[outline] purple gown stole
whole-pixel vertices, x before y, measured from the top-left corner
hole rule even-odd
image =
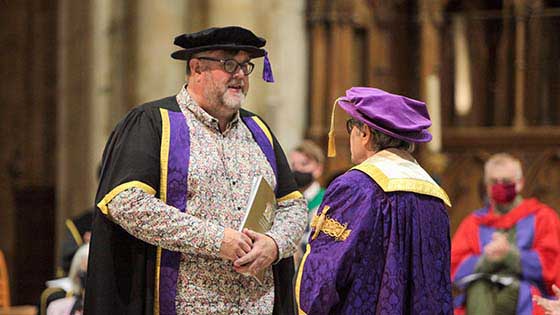
[[[260,119],[256,116],[246,116],[241,118],[242,119],[251,132],[255,140],[265,155],[269,163],[272,168],[276,178],[277,182],[275,192],[277,192],[278,184],[278,172],[275,153],[273,145],[273,141],[272,136],[269,130]],[[276,196],[277,198],[280,196]]]
[[[161,164],[160,175],[160,188],[159,197],[169,205],[175,207],[184,213],[187,207],[188,175],[190,152],[190,130],[183,113],[160,109],[162,121],[162,133],[160,157]],[[158,247],[156,257],[154,305],[154,315],[177,315],[175,302],[177,293],[177,284],[180,261],[180,253]],[[255,116],[241,118],[250,130],[255,140],[265,155],[272,168],[277,179],[278,178],[276,161],[272,138],[269,130],[259,118]]]

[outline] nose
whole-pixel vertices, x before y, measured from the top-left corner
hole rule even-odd
[[[239,78],[244,78],[242,77],[246,76],[241,66],[238,66],[236,70],[233,74],[234,77]]]

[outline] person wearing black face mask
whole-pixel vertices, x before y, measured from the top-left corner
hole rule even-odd
[[[299,191],[300,190],[306,191],[304,190],[315,180],[312,173],[310,172],[305,172],[294,170],[293,172],[294,178],[298,187]]]
[[[289,153],[290,164],[298,189],[304,196],[308,203],[308,218],[306,230],[301,240],[296,255],[294,255],[296,266],[298,265],[299,261],[302,256],[309,237],[310,231],[309,223],[313,215],[317,210],[323,199],[325,190],[318,181],[323,172],[325,156],[323,151],[320,147],[310,140],[305,140]]]
[[[489,205],[474,212],[461,223],[452,240],[452,279],[456,287],[463,289],[466,294],[457,297],[455,301],[467,314],[542,314],[542,309],[531,299],[531,295],[541,296],[552,296],[551,286],[560,278],[560,262],[557,258],[560,254],[560,220],[553,209],[533,198],[525,199],[519,194],[525,185],[520,161],[509,154],[501,153],[492,156],[486,163],[484,169],[485,186]]]

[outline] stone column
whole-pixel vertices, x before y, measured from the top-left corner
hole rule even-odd
[[[527,14],[528,8],[526,0],[514,0],[515,24],[515,32],[516,36],[515,43],[515,82],[515,97],[514,101],[515,107],[513,126],[516,130],[524,129],[526,122],[524,116],[524,105],[526,101],[526,94],[525,87],[527,75],[526,45],[527,39],[527,22],[528,18]]]
[[[63,234],[65,219],[77,215],[94,206],[97,187],[97,170],[102,158],[102,152],[108,137],[117,120],[121,118],[126,108],[122,105],[126,95],[125,86],[128,56],[124,53],[131,48],[127,46],[126,25],[126,1],[99,0],[78,2],[64,0],[60,2],[59,15],[59,28],[60,45],[58,49],[59,65],[58,69],[57,148],[57,174],[56,187],[57,213],[56,224],[58,245]]]
[[[261,18],[262,22],[266,22],[268,31],[265,37],[268,39],[267,48],[272,65],[275,79],[275,83],[263,83],[263,90],[266,94],[262,100],[264,107],[264,116],[273,129],[281,144],[286,152],[296,146],[301,140],[305,133],[304,129],[308,120],[308,107],[306,101],[308,86],[308,68],[307,39],[305,25],[305,14],[304,1],[259,1],[269,4],[262,12],[268,13]],[[253,74],[252,80],[262,82],[262,71]]]
[[[158,1],[146,0],[135,1],[137,7],[136,24],[136,30],[135,46],[130,49],[135,51],[135,61],[134,68],[136,76],[130,101],[129,108],[145,102],[176,94],[185,80],[185,63],[171,58],[170,54],[179,48],[173,44],[174,37],[186,32],[188,17],[187,7],[188,3],[183,1],[163,0]]]
[[[58,54],[57,123],[56,195],[57,213],[56,224],[57,238],[60,242],[65,219],[94,205],[94,176],[91,165],[92,158],[95,154],[92,149],[90,136],[91,132],[92,82],[93,61],[92,57],[93,19],[92,11],[93,3],[89,1],[82,1],[62,0],[59,4],[59,39]]]
[[[426,100],[428,108],[432,121],[432,126],[430,129],[434,138],[429,145],[430,151],[439,152],[441,148],[441,104],[440,81],[441,40],[439,28],[442,22],[442,4],[440,1],[426,0],[421,0],[420,2],[421,40],[421,99]]]

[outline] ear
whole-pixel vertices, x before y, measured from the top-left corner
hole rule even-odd
[[[199,74],[201,73],[199,60],[197,59],[193,59],[189,60],[189,65],[191,72],[191,73],[195,73]]]
[[[516,182],[516,187],[515,185],[516,191],[519,194],[523,190],[525,182],[524,178],[521,178],[520,180]]]
[[[360,141],[365,147],[370,142],[373,135],[372,134],[371,130],[365,125],[359,129],[360,133]]]

